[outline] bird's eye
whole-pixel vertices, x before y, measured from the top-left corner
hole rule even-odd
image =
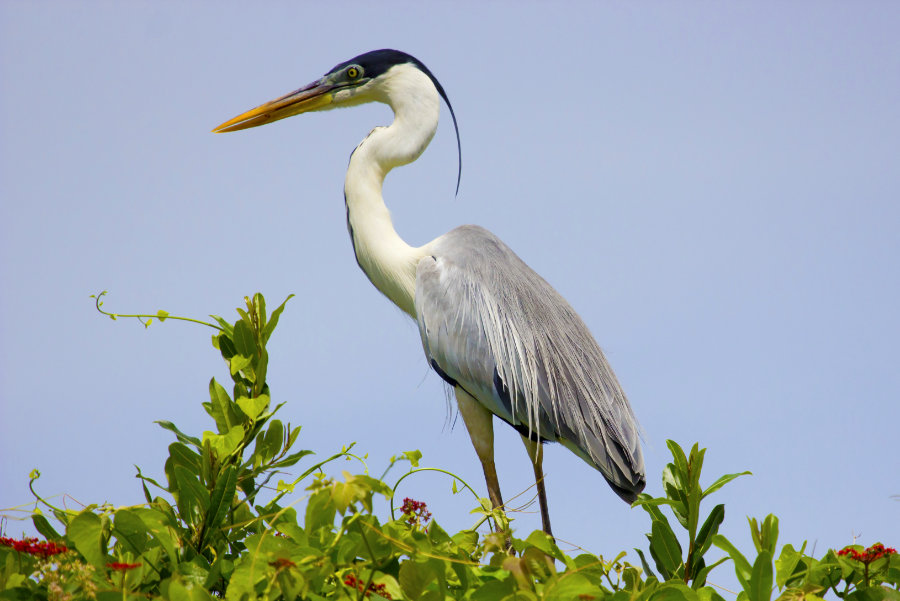
[[[359,69],[356,67],[352,66],[348,68],[346,72],[347,76],[351,79],[355,79],[359,77],[360,73]]]

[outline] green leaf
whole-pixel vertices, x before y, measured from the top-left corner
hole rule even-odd
[[[180,580],[186,585],[196,587],[203,587],[208,577],[210,565],[206,559],[200,556],[196,556],[190,561],[180,563],[177,567],[177,572]]]
[[[146,485],[148,482],[161,490],[168,491],[168,489],[162,486],[156,481],[152,478],[143,475],[139,466],[135,465],[137,472],[135,477],[141,480],[143,489],[147,503],[152,503],[152,498],[150,494],[149,490]]]
[[[432,520],[427,528],[428,539],[435,547],[443,545],[452,541],[453,540],[447,532],[440,526],[436,520]],[[442,574],[438,574],[439,578]]]
[[[282,459],[272,464],[269,468],[281,468],[288,467],[297,463],[299,460],[308,455],[314,454],[314,452],[310,450],[302,450],[289,455]]]
[[[555,541],[551,536],[540,530],[535,530],[526,538],[526,543],[536,548],[551,557],[559,561],[567,566],[572,563],[572,559],[565,555],[557,546]]]
[[[201,467],[199,475],[200,482],[205,484],[213,482],[215,473],[217,473],[220,462],[209,440],[203,442],[201,458]]]
[[[692,570],[692,578],[691,587],[696,590],[697,590],[704,586],[709,573],[716,567],[729,560],[729,557],[723,557],[712,564],[704,566],[696,571]]]
[[[233,466],[227,466],[219,475],[214,490],[210,496],[208,513],[205,527],[207,532],[211,532],[218,528],[225,518],[234,498],[237,481],[237,469]]]
[[[258,564],[257,558],[262,558],[262,553],[244,554],[240,559],[235,562],[235,567],[229,580],[225,597],[227,601],[247,601],[259,599],[256,589],[256,581],[265,576],[265,567]]]
[[[650,539],[650,551],[656,562],[657,567],[667,580],[675,575],[683,563],[681,556],[682,550],[679,543],[670,526],[666,523],[656,520],[652,523]]]
[[[601,559],[594,555],[586,553],[583,553],[576,556],[573,561],[573,570],[585,576],[596,586],[604,586],[606,583],[606,572],[604,569],[604,563]],[[620,555],[624,557],[626,553],[622,552]],[[614,565],[618,559],[612,562]]]
[[[421,563],[410,560],[404,562],[400,565],[398,577],[399,584],[405,595],[414,601],[417,601],[422,595],[425,589],[436,577],[436,575],[428,563]]]
[[[241,318],[241,320],[245,322],[245,325],[249,328],[252,323],[249,313],[245,310],[239,307],[236,310]],[[249,297],[245,297],[245,301],[247,301]],[[248,305],[249,308],[249,302]]]
[[[692,479],[687,497],[687,506],[688,520],[687,528],[690,540],[695,541],[697,532],[697,528],[699,520],[699,511],[701,496],[701,489]],[[700,453],[700,463],[702,463],[702,453]],[[692,467],[692,470],[697,468]]]
[[[778,534],[778,519],[772,514],[768,514],[761,524],[754,518],[748,518],[753,542],[758,553],[764,550],[768,551],[773,557],[776,551]]]
[[[210,315],[211,318],[218,323],[218,325],[222,328],[226,335],[230,337],[233,332],[233,326],[227,321],[220,316],[214,315]]]
[[[182,443],[176,442],[169,445],[169,457],[165,464],[165,471],[169,485],[168,491],[172,492],[177,489],[177,484],[174,469],[176,466],[180,466],[192,473],[199,475],[201,468],[201,456]]]
[[[749,562],[743,554],[726,538],[722,535],[716,534],[713,538],[713,544],[727,553],[734,563],[736,576],[744,589],[749,590],[752,569]]]
[[[175,540],[173,533],[172,525],[169,518],[165,512],[156,508],[137,508],[131,510],[139,517],[146,527],[150,534],[160,545],[166,552],[173,564],[177,564],[179,559],[175,548]]]
[[[104,568],[106,561],[106,550],[102,548],[103,532],[101,518],[89,510],[84,510],[75,517],[68,525],[66,537],[88,562],[98,568]]]
[[[174,578],[169,582],[166,598],[170,601],[211,601],[215,598],[201,586],[183,582],[180,579]]]
[[[720,489],[726,484],[739,477],[745,475],[752,475],[751,471],[745,471],[740,473],[726,474],[718,479],[703,492],[701,498],[704,498],[710,494]]]
[[[845,558],[837,557],[830,551],[819,561],[811,560],[807,575],[807,582],[814,584],[823,588],[829,588],[837,585],[842,580],[842,573],[849,573],[846,568],[842,569],[842,560]],[[853,566],[852,570],[857,566]]]
[[[147,540],[150,534],[149,530],[141,518],[133,511],[127,508],[118,510],[115,514],[113,532],[117,540],[127,549],[136,555],[141,555],[146,550]]]
[[[244,438],[244,428],[240,425],[235,425],[226,434],[216,434],[208,431],[204,433],[203,443],[209,442],[217,457],[221,460],[230,455],[237,449]]]
[[[372,512],[372,498],[375,493],[379,493],[388,498],[392,495],[391,488],[384,482],[363,474],[352,475],[344,470],[342,473],[345,479],[345,483],[335,482],[332,486],[332,499],[339,511],[343,513],[352,504],[359,502],[367,512]]]
[[[233,340],[237,353],[248,358],[248,359],[257,355],[257,350],[252,331],[246,320],[243,319],[236,322],[234,326]]]
[[[499,601],[507,598],[516,592],[514,588],[513,579],[508,578],[504,580],[489,580],[472,593],[469,601]]]
[[[277,325],[280,316],[285,307],[286,303],[296,295],[290,294],[281,304],[280,306],[273,311],[263,331],[263,342],[266,343],[269,339],[274,330]]]
[[[705,554],[712,544],[714,536],[718,533],[718,529],[724,519],[725,513],[725,509],[724,504],[720,504],[714,507],[701,527],[696,539],[695,546],[695,555],[698,560]]]
[[[32,521],[35,527],[35,529],[47,539],[51,541],[56,541],[63,538],[53,527],[47,519],[42,515],[35,512],[32,516]]]
[[[253,304],[256,309],[256,313],[258,317],[258,323],[261,329],[265,327],[266,319],[266,306],[264,296],[258,292],[253,295]]]
[[[296,441],[298,437],[302,427],[298,426],[290,431],[290,434],[287,442],[285,446],[286,449],[291,447]],[[288,429],[290,429],[289,426],[288,424]]]
[[[714,589],[710,587],[704,587],[697,591],[699,601],[725,601],[725,599]],[[717,565],[723,561],[727,559],[724,558],[718,562],[713,565]]]
[[[527,567],[527,571],[534,578],[541,582],[548,582],[554,579],[557,573],[554,559],[549,555],[536,547],[526,547],[520,556]],[[568,562],[574,566],[573,562],[570,557]]]
[[[748,517],[747,518],[751,533],[751,537],[755,547],[757,553],[761,552],[763,549],[759,524],[756,518]]]
[[[749,601],[770,601],[773,584],[773,578],[772,557],[768,550],[763,550],[757,557],[752,568],[750,583],[750,588],[748,592]]]
[[[269,396],[264,394],[253,398],[243,397],[236,398],[236,403],[245,414],[252,420],[256,420],[268,406],[270,402]]]
[[[232,356],[229,362],[230,366],[230,373],[232,376],[245,369],[252,363],[252,359],[250,356],[246,356],[241,353]]]
[[[696,442],[691,449],[689,463],[689,480],[688,485],[691,492],[695,489],[700,490],[699,481],[706,449],[699,449],[699,446]]]
[[[662,477],[663,487],[670,501],[670,505],[672,510],[679,522],[685,529],[689,530],[689,500],[687,495],[688,491],[686,480],[679,474],[678,469],[674,464],[668,464],[664,469]]]
[[[223,387],[213,378],[210,382],[209,386],[211,402],[204,405],[207,411],[214,420],[220,433],[226,433],[234,426],[242,423],[233,409],[231,399]]]
[[[230,330],[234,329],[230,324],[228,325],[229,333],[216,334],[213,338],[213,346],[219,349],[222,356],[227,362],[237,353],[232,340]]]
[[[632,507],[652,506],[667,505],[665,504],[671,505],[673,500],[663,497],[658,497],[654,498],[647,494],[641,494],[638,499],[632,503]]]
[[[639,557],[643,568],[645,573],[650,577],[657,578],[655,574],[650,567],[642,550],[635,548],[635,550]]]
[[[667,582],[659,586],[649,597],[649,601],[699,601],[698,597],[696,592],[681,582],[675,581]]]
[[[792,580],[803,557],[803,552],[795,549],[790,543],[783,547],[779,558],[775,560],[776,572],[776,583],[779,588],[784,588],[788,582]]]
[[[163,310],[158,310],[157,314],[157,318],[158,318],[160,322],[164,322],[165,320],[169,315],[169,313]]]
[[[299,572],[296,570],[279,570],[276,577],[281,591],[281,599],[288,601],[293,601],[299,599],[315,598],[309,596],[310,583],[303,572]]]
[[[576,572],[567,572],[560,577],[550,582],[544,589],[544,594],[542,598],[546,601],[570,601],[574,599],[585,598],[581,596],[594,597],[597,593],[597,587],[585,576]]]
[[[848,601],[900,601],[900,592],[896,589],[892,590],[885,587],[879,587],[871,586],[867,588],[858,589],[849,594],[844,598]]]
[[[404,451],[403,454],[405,458],[409,461],[412,467],[419,467],[419,462],[422,457],[421,451],[417,450],[411,451]]]
[[[686,480],[688,470],[687,469],[687,458],[682,448],[674,440],[667,440],[666,443],[673,457],[674,463],[674,467],[678,476]]]
[[[304,530],[311,534],[321,528],[333,529],[336,512],[336,508],[331,502],[331,497],[330,490],[326,489],[321,489],[310,497],[306,508]]]
[[[255,376],[252,378],[255,384],[254,389],[254,396],[257,396],[263,392],[263,388],[266,382],[268,359],[268,353],[264,346],[260,351],[253,368]]]
[[[263,462],[270,460],[280,452],[287,432],[284,426],[280,420],[275,419],[269,422],[266,432],[257,438],[255,452],[261,457]]]
[[[648,513],[649,513],[653,521],[660,521],[668,525],[669,523],[667,518],[658,507],[658,505],[667,504],[671,505],[672,503],[671,499],[659,498],[652,498],[649,494],[643,493],[638,496],[638,500],[633,503],[633,506],[641,506]]]
[[[13,553],[6,554],[6,563],[0,575],[0,586],[2,586],[2,590],[0,590],[0,598],[4,601],[32,601],[35,595],[23,585],[28,579],[27,575],[20,572],[16,573],[16,565]]]
[[[758,538],[759,550],[767,550],[773,557],[776,551],[778,535],[778,518],[772,514],[768,514],[763,521],[760,529]]]
[[[154,422],[158,424],[163,428],[173,432],[176,436],[177,440],[185,444],[192,444],[199,449],[202,447],[200,440],[195,437],[189,436],[180,431],[172,422],[163,420],[158,420]]]
[[[209,491],[200,483],[198,476],[194,473],[180,465],[175,465],[174,472],[178,490],[173,492],[176,497],[178,506],[182,519],[191,524],[198,525],[197,519],[208,509],[210,501]]]

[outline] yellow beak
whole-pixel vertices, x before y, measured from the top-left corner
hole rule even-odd
[[[333,100],[333,90],[337,87],[323,78],[295,91],[245,112],[223,123],[212,130],[213,134],[240,130],[258,126],[306,112],[321,109],[331,104]]]

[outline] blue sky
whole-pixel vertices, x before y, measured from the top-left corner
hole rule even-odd
[[[853,542],[900,544],[900,462],[895,448],[900,414],[900,268],[900,112],[900,8],[894,3],[565,3],[484,3],[472,11],[454,3],[274,3],[257,13],[231,3],[7,3],[0,4],[0,204],[0,382],[0,509],[28,502],[27,474],[39,467],[42,493],[121,505],[142,501],[133,463],[160,477],[170,435],[152,422],[165,418],[194,433],[210,427],[202,410],[209,378],[228,379],[205,330],[187,325],[113,322],[95,313],[88,295],[107,289],[109,310],[232,315],[244,295],[261,290],[272,304],[295,292],[271,346],[270,384],[284,419],[304,427],[298,444],[325,456],[354,440],[378,474],[392,454],[420,448],[425,464],[448,468],[483,488],[482,474],[464,428],[447,409],[441,383],[424,362],[415,324],[373,289],[354,262],[345,226],[341,187],[348,154],[371,127],[389,122],[390,110],[376,105],[299,117],[249,131],[214,136],[209,130],[230,117],[315,79],[337,63],[367,50],[392,46],[419,57],[440,79],[457,111],[463,148],[462,186],[454,199],[456,143],[447,113],[423,158],[389,175],[384,192],[400,235],[418,245],[462,223],[478,223],[494,231],[573,304],[603,346],[643,425],[650,494],[660,494],[667,439],[707,446],[707,480],[729,471],[753,470],[718,495],[728,510],[722,531],[744,549],[750,546],[745,516],[780,515],[782,543],[808,540],[820,550]],[[560,539],[605,554],[642,545],[649,523],[642,510],[629,510],[589,467],[559,446],[548,450],[545,466],[554,531]],[[427,475],[407,480],[400,494],[425,500],[440,523],[455,530],[472,524],[469,498],[450,495],[446,478]],[[506,498],[529,487],[532,473],[517,434],[498,423],[498,470]],[[523,533],[541,525],[538,513],[523,513],[514,522]]]

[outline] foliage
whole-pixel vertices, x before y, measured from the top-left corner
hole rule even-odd
[[[357,458],[347,446],[319,463],[311,461],[312,450],[294,450],[301,430],[274,418],[282,404],[273,406],[267,381],[268,343],[287,301],[268,314],[262,295],[247,299],[234,324],[214,316],[214,323],[199,322],[216,329],[211,342],[226,362],[232,382],[231,394],[214,379],[209,382],[209,401],[203,404],[215,427],[199,436],[188,435],[169,421],[157,422],[174,435],[160,482],[138,470],[146,503],[134,507],[90,506],[78,512],[55,507],[33,490],[40,473],[33,471],[30,485],[37,501],[31,520],[45,541],[0,537],[0,599],[74,599],[267,600],[322,599],[497,600],[722,601],[721,593],[707,583],[710,571],[730,558],[742,588],[737,601],[814,601],[829,593],[848,601],[900,600],[900,559],[893,549],[853,547],[816,559],[787,544],[775,558],[779,523],[774,516],[749,521],[756,557],[751,561],[717,531],[725,518],[725,506],[716,504],[701,523],[700,502],[742,473],[724,475],[704,489],[699,483],[705,450],[694,445],[687,454],[673,440],[667,443],[673,458],[662,474],[664,497],[641,495],[636,503],[651,516],[648,550],[655,572],[642,549],[635,549],[640,565],[628,563],[624,552],[612,559],[585,553],[572,556],[562,551],[553,539],[539,530],[517,539],[505,515],[481,498],[475,510],[482,518],[473,528],[450,535],[434,520],[423,502],[405,498],[395,518],[393,496],[399,482],[421,471],[441,469],[418,467],[421,453],[412,450],[390,460],[388,471],[377,479],[364,472],[328,478],[321,468],[337,458]],[[391,519],[380,518],[372,511],[375,496],[391,499]],[[390,468],[406,461],[410,467],[392,486],[384,482]],[[283,502],[287,495],[307,491],[305,510]],[[180,319],[161,311],[153,315],[133,315],[149,326],[149,319]],[[483,535],[475,528],[490,518],[498,531]],[[301,470],[296,478],[270,483],[289,468]],[[713,545],[727,555],[709,564],[706,557]],[[668,507],[681,530],[678,535],[661,509]],[[453,491],[472,488],[453,474]],[[104,312],[99,294],[96,307],[113,319],[126,316]]]
[[[663,487],[667,497],[653,498],[646,494],[641,494],[634,505],[643,507],[650,515],[652,520],[651,533],[647,535],[650,544],[649,549],[657,568],[664,580],[681,579],[686,584],[692,583],[694,590],[705,585],[707,574],[724,559],[707,566],[704,557],[724,520],[725,510],[722,504],[715,506],[698,531],[701,501],[734,479],[749,472],[724,475],[703,491],[699,481],[705,450],[694,444],[688,457],[678,444],[670,440],[666,443],[673,457],[673,463],[668,463],[663,472]],[[668,520],[658,507],[662,505],[668,505],[678,521],[688,534],[688,553],[682,558],[682,549]],[[653,574],[642,552],[636,549],[648,574]]]

